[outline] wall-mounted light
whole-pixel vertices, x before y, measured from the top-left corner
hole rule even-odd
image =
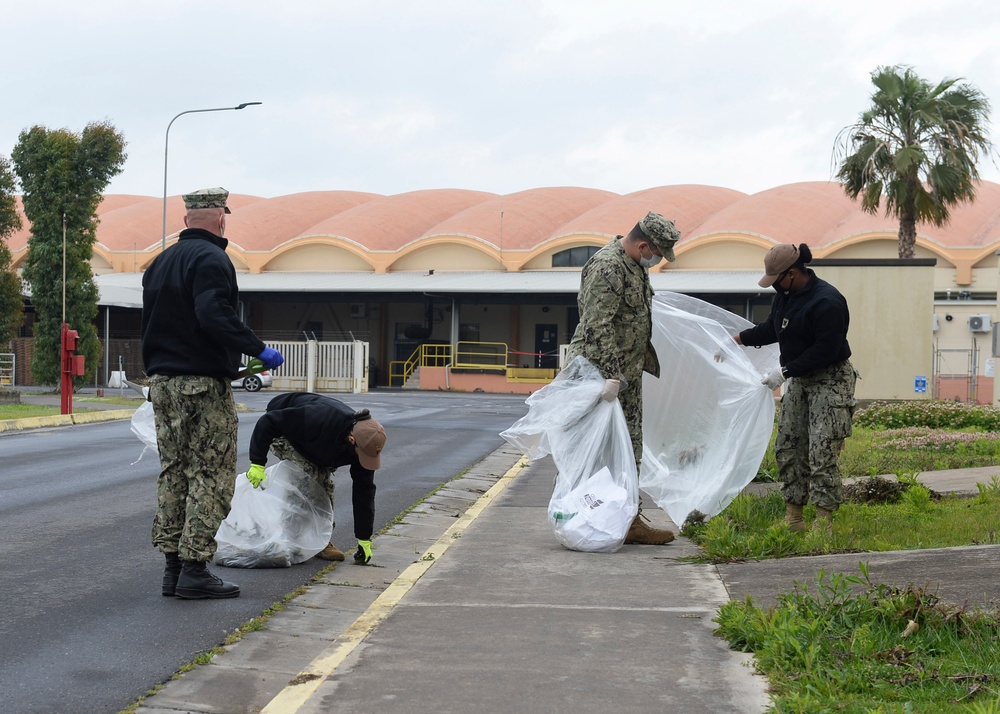
[[[542,312],[544,313],[548,313],[550,309],[548,306],[543,306],[542,308]]]
[[[950,321],[949,322],[953,320],[953,316],[950,314],[946,314],[945,317],[946,321]]]

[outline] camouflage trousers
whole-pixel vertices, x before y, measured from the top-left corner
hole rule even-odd
[[[803,505],[810,502],[819,507],[832,511],[838,508],[844,498],[839,459],[844,440],[852,434],[852,420],[856,402],[854,396],[857,373],[850,361],[846,361],[818,370],[807,377],[794,377],[789,380],[782,398],[775,447],[775,453],[784,499],[788,504]]]
[[[621,389],[618,398],[623,410],[635,457],[637,468],[641,462],[642,450],[642,382],[641,377],[633,384],[629,384]]]
[[[153,405],[161,470],[157,483],[158,505],[152,528],[152,543],[164,553],[177,552],[182,560],[207,562],[213,557],[217,546],[215,539],[218,528],[229,512],[235,484],[238,419],[228,380],[201,376],[153,376],[150,381],[150,397]]]
[[[278,437],[272,443],[270,448],[277,458],[290,461],[299,467],[312,479],[323,486],[330,501],[332,512],[334,501],[334,494],[335,486],[332,476],[332,470],[315,464],[307,459],[295,449],[285,437]]]

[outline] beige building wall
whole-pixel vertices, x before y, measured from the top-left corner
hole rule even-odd
[[[861,399],[929,399],[931,394],[933,339],[933,290],[934,268],[928,265],[851,266],[821,265],[815,267],[818,275],[835,286],[847,299],[851,315],[851,322],[848,337],[852,351],[851,361],[861,375],[856,388],[856,398]],[[919,376],[927,379],[927,392],[915,393],[915,381]]]
[[[470,246],[457,243],[446,243],[418,249],[401,257],[391,264],[391,271],[425,271],[429,270],[472,271],[495,271],[503,268],[495,258],[483,251]]]
[[[683,251],[678,250],[677,262],[663,268],[664,271],[675,269],[707,271],[734,270],[759,270],[764,257],[771,245],[757,245],[729,240],[694,246]]]

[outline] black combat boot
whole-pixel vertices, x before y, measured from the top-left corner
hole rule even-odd
[[[162,583],[162,596],[174,597],[177,583],[182,567],[178,554],[174,553],[165,553],[166,563]]]
[[[211,599],[234,598],[239,596],[240,590],[239,586],[222,580],[210,572],[207,568],[206,563],[197,561],[182,561],[182,568],[175,589],[175,594],[182,599]]]

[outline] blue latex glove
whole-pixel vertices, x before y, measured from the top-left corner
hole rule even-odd
[[[262,465],[252,464],[249,469],[246,475],[248,480],[253,486],[255,489],[261,486],[261,484],[266,478],[264,467]]]
[[[275,369],[284,363],[284,357],[276,350],[270,347],[265,347],[258,357],[264,364],[266,368],[271,370]]]
[[[354,560],[356,564],[365,565],[369,563],[372,557],[372,545],[370,540],[359,540],[357,549],[354,555]]]

